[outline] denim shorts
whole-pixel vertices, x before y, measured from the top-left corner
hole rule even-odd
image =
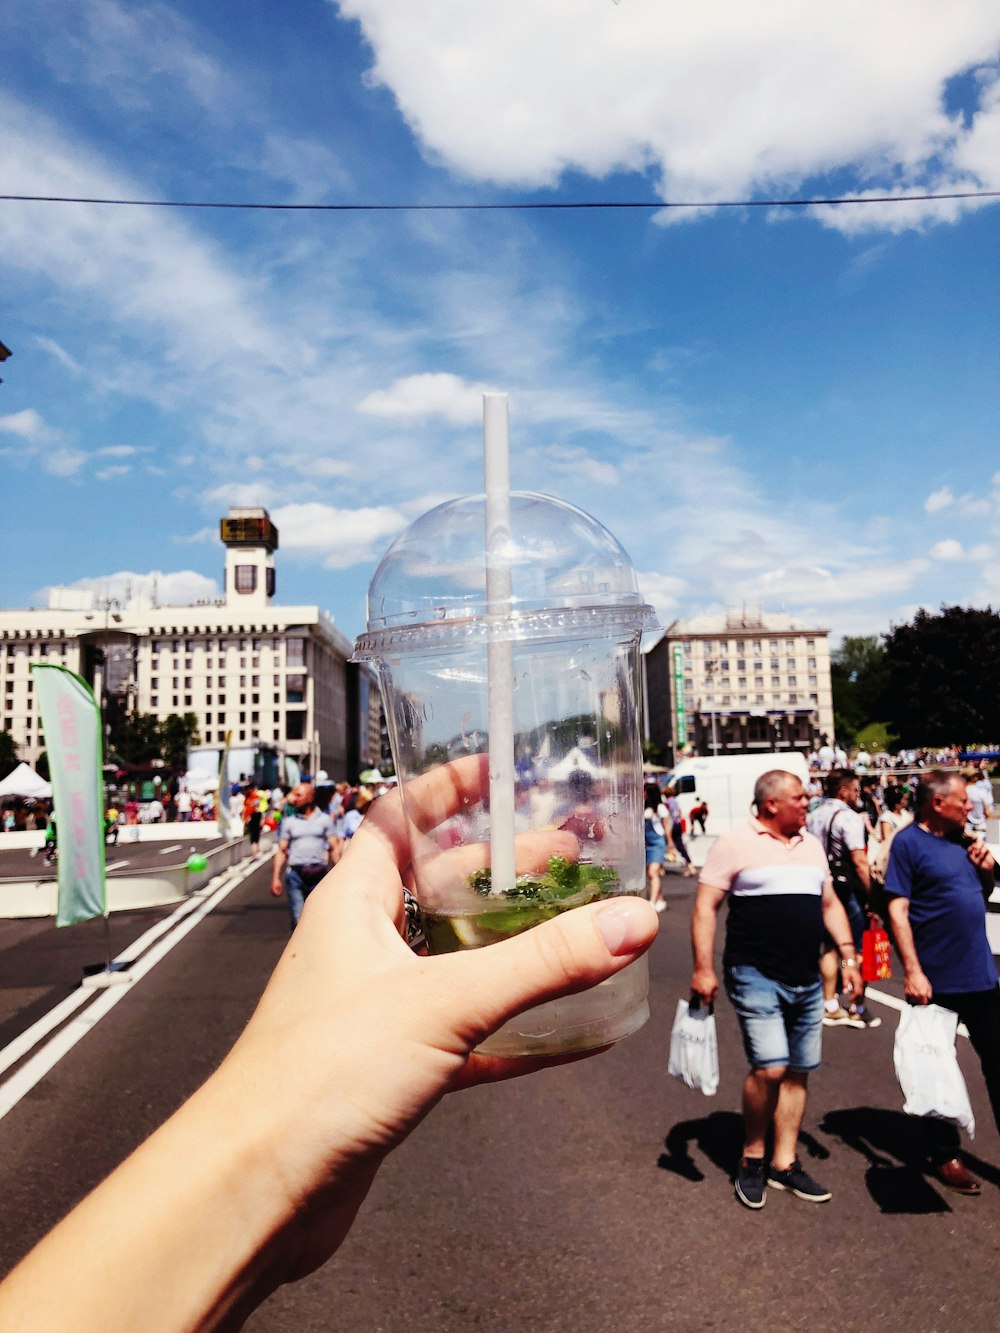
[[[794,986],[767,977],[751,965],[735,965],[725,970],[726,992],[737,1016],[748,1061],[753,1069],[786,1067],[793,1072],[805,1073],[818,1068],[821,1062],[823,991],[820,977],[804,986]]]
[[[666,860],[666,839],[664,835],[647,834],[645,840],[645,856],[646,864],[664,864]]]

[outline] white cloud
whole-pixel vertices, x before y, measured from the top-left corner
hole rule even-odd
[[[924,508],[929,515],[948,510],[967,518],[978,519],[989,517],[995,513],[1000,514],[1000,472],[991,479],[992,494],[988,494],[983,491],[972,491],[956,496],[952,489],[947,485],[929,495],[925,501]]]
[[[342,193],[351,186],[350,178],[333,152],[321,141],[298,138],[273,132],[265,135],[261,146],[254,153],[254,166],[273,178],[287,183],[292,187],[291,202],[319,202],[336,190]]]
[[[192,545],[211,544],[215,546],[219,539],[219,530],[217,526],[206,526],[194,532],[185,534],[174,534],[171,539],[176,545]]]
[[[994,548],[988,543],[980,543],[967,549],[957,539],[943,539],[932,546],[929,552],[930,558],[948,563],[964,562],[971,563],[978,563],[992,560],[995,553]]]
[[[651,571],[637,572],[637,582],[641,594],[653,607],[659,621],[665,627],[676,617],[681,598],[690,591],[688,583],[684,580],[675,576]]]
[[[74,82],[89,82],[120,106],[130,111],[155,105],[157,84],[174,84],[173,117],[191,107],[191,114],[208,112],[221,117],[233,115],[241,94],[240,84],[221,63],[204,50],[198,30],[169,5],[158,3],[121,5],[114,0],[85,0],[53,27],[46,56],[58,75]]]
[[[46,337],[36,336],[34,340],[37,346],[54,357],[66,368],[78,375],[83,373],[83,368],[78,361],[74,358],[56,341]]]
[[[597,486],[616,486],[620,479],[619,470],[614,464],[594,457],[585,448],[554,445],[544,451],[549,462],[557,472],[573,473],[587,480]]]
[[[88,461],[88,455],[84,452],[70,448],[61,448],[41,455],[44,469],[52,475],[62,477],[74,477]]]
[[[948,562],[954,562],[963,560],[967,557],[961,543],[954,539],[944,539],[934,544],[928,553],[932,559]]]
[[[104,481],[127,475],[132,471],[130,465],[114,465],[99,470],[94,474],[97,479]]]
[[[960,512],[967,517],[980,518],[988,517],[993,511],[993,505],[987,497],[968,495],[961,497],[958,503]]]
[[[372,559],[382,554],[382,548],[406,525],[407,520],[401,512],[389,506],[380,506],[347,510],[316,502],[284,505],[272,511],[272,517],[279,529],[282,549],[314,555],[322,559],[324,567],[334,569],[346,568]]]
[[[216,581],[191,570],[166,572],[155,570],[148,572],[120,571],[106,575],[84,577],[67,586],[93,591],[100,601],[112,599],[123,604],[131,598],[142,597],[158,605],[189,605],[199,601],[214,600],[222,595]],[[36,594],[38,604],[46,605],[48,588]]]
[[[207,492],[205,498],[209,505],[220,507],[224,510],[231,506],[246,507],[261,507],[270,508],[279,495],[278,489],[269,477],[257,482],[227,482]]]
[[[31,408],[14,413],[0,416],[0,432],[14,435],[30,443],[43,443],[54,438],[56,432],[46,424],[38,412]]]
[[[135,446],[129,445],[112,445],[102,447],[94,451],[94,457],[125,458],[133,457],[142,452],[148,452],[148,450],[141,450]]]
[[[952,506],[956,500],[950,487],[945,486],[931,493],[924,502],[924,510],[929,514],[940,512]]]
[[[923,184],[989,188],[1000,186],[1000,112],[995,77],[980,79],[977,106],[968,125],[946,111],[942,94],[948,78],[996,59],[1000,40],[1000,12],[991,0],[885,0],[875,8],[863,0],[816,8],[777,0],[719,0],[711,6],[664,5],[661,0],[575,5],[559,0],[442,0],[432,5],[399,5],[396,0],[337,0],[341,14],[359,21],[375,55],[371,79],[388,87],[428,156],[471,178],[513,186],[548,187],[571,169],[598,178],[620,171],[649,174],[665,198],[712,200],[794,190],[805,182],[853,166],[859,188],[908,192]],[[892,205],[837,210],[823,220],[848,230],[875,224],[892,228],[956,216],[963,206],[955,203],[932,208]]]
[[[421,494],[400,502],[398,508],[410,519],[414,519],[446,502],[458,498],[458,493],[454,491],[439,491]]]
[[[471,424],[482,420],[483,410],[482,396],[487,386],[471,384],[455,374],[439,372],[409,375],[396,380],[388,389],[375,391],[367,395],[358,405],[358,411],[374,416],[412,420],[437,416],[457,425]]]
[[[878,601],[912,588],[917,579],[929,569],[929,562],[921,557],[908,560],[878,563],[861,561],[836,566],[795,564],[761,570],[755,573],[753,579],[731,585],[729,601],[758,601],[769,607],[789,605],[797,608],[806,605],[821,607],[849,603]]]

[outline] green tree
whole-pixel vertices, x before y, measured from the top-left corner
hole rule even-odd
[[[197,716],[190,711],[182,715],[171,714],[160,723],[161,750],[160,755],[169,767],[179,769],[186,768],[188,746],[199,744],[200,738]]]
[[[3,730],[0,734],[0,779],[4,778],[18,766],[19,761],[17,744],[9,731]]]
[[[642,757],[645,762],[660,766],[664,766],[664,758],[662,749],[655,743],[649,740],[643,739],[641,743]]]
[[[845,636],[840,645],[831,655],[831,678],[836,734],[842,744],[854,744],[863,729],[881,720],[886,678],[886,648],[877,636]]]
[[[911,623],[893,627],[885,639],[886,669],[881,697],[882,713],[904,746],[963,744],[994,740],[1000,737],[1000,696],[996,689],[996,665],[1000,660],[1000,612],[943,605],[939,615],[920,610]]]
[[[132,713],[123,715],[110,723],[111,730],[108,740],[108,758],[112,753],[128,764],[145,764],[162,757],[163,739],[159,722],[153,715]]]

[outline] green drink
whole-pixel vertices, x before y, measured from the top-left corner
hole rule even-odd
[[[439,954],[480,947],[514,936],[563,912],[615,893],[619,888],[619,876],[614,868],[568,861],[553,856],[543,876],[520,876],[512,889],[498,894],[492,894],[488,868],[477,872],[469,878],[469,886],[485,899],[481,911],[470,910],[448,914],[422,909],[420,914],[423,933],[430,953]]]

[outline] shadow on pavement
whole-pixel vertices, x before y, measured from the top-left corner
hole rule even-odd
[[[884,1108],[858,1107],[827,1112],[821,1123],[820,1129],[838,1138],[870,1163],[864,1179],[869,1193],[882,1212],[888,1214],[922,1214],[950,1212],[950,1206],[928,1177],[926,1143],[920,1118]],[[961,1155],[968,1166],[983,1179],[1000,1188],[1000,1174],[995,1167],[964,1151]]]
[[[657,1166],[693,1182],[701,1182],[706,1178],[691,1156],[690,1147],[692,1142],[721,1172],[730,1177],[734,1176],[743,1144],[743,1124],[741,1116],[733,1112],[715,1111],[704,1117],[679,1122],[670,1129],[665,1140],[666,1152],[660,1155]]]
[[[697,1184],[706,1178],[691,1156],[690,1146],[692,1142],[727,1178],[734,1179],[743,1146],[743,1117],[735,1112],[715,1111],[705,1117],[679,1122],[671,1128],[665,1140],[666,1151],[658,1159],[657,1166]],[[829,1150],[806,1131],[801,1130],[799,1140],[811,1157],[821,1159],[829,1158]]]

